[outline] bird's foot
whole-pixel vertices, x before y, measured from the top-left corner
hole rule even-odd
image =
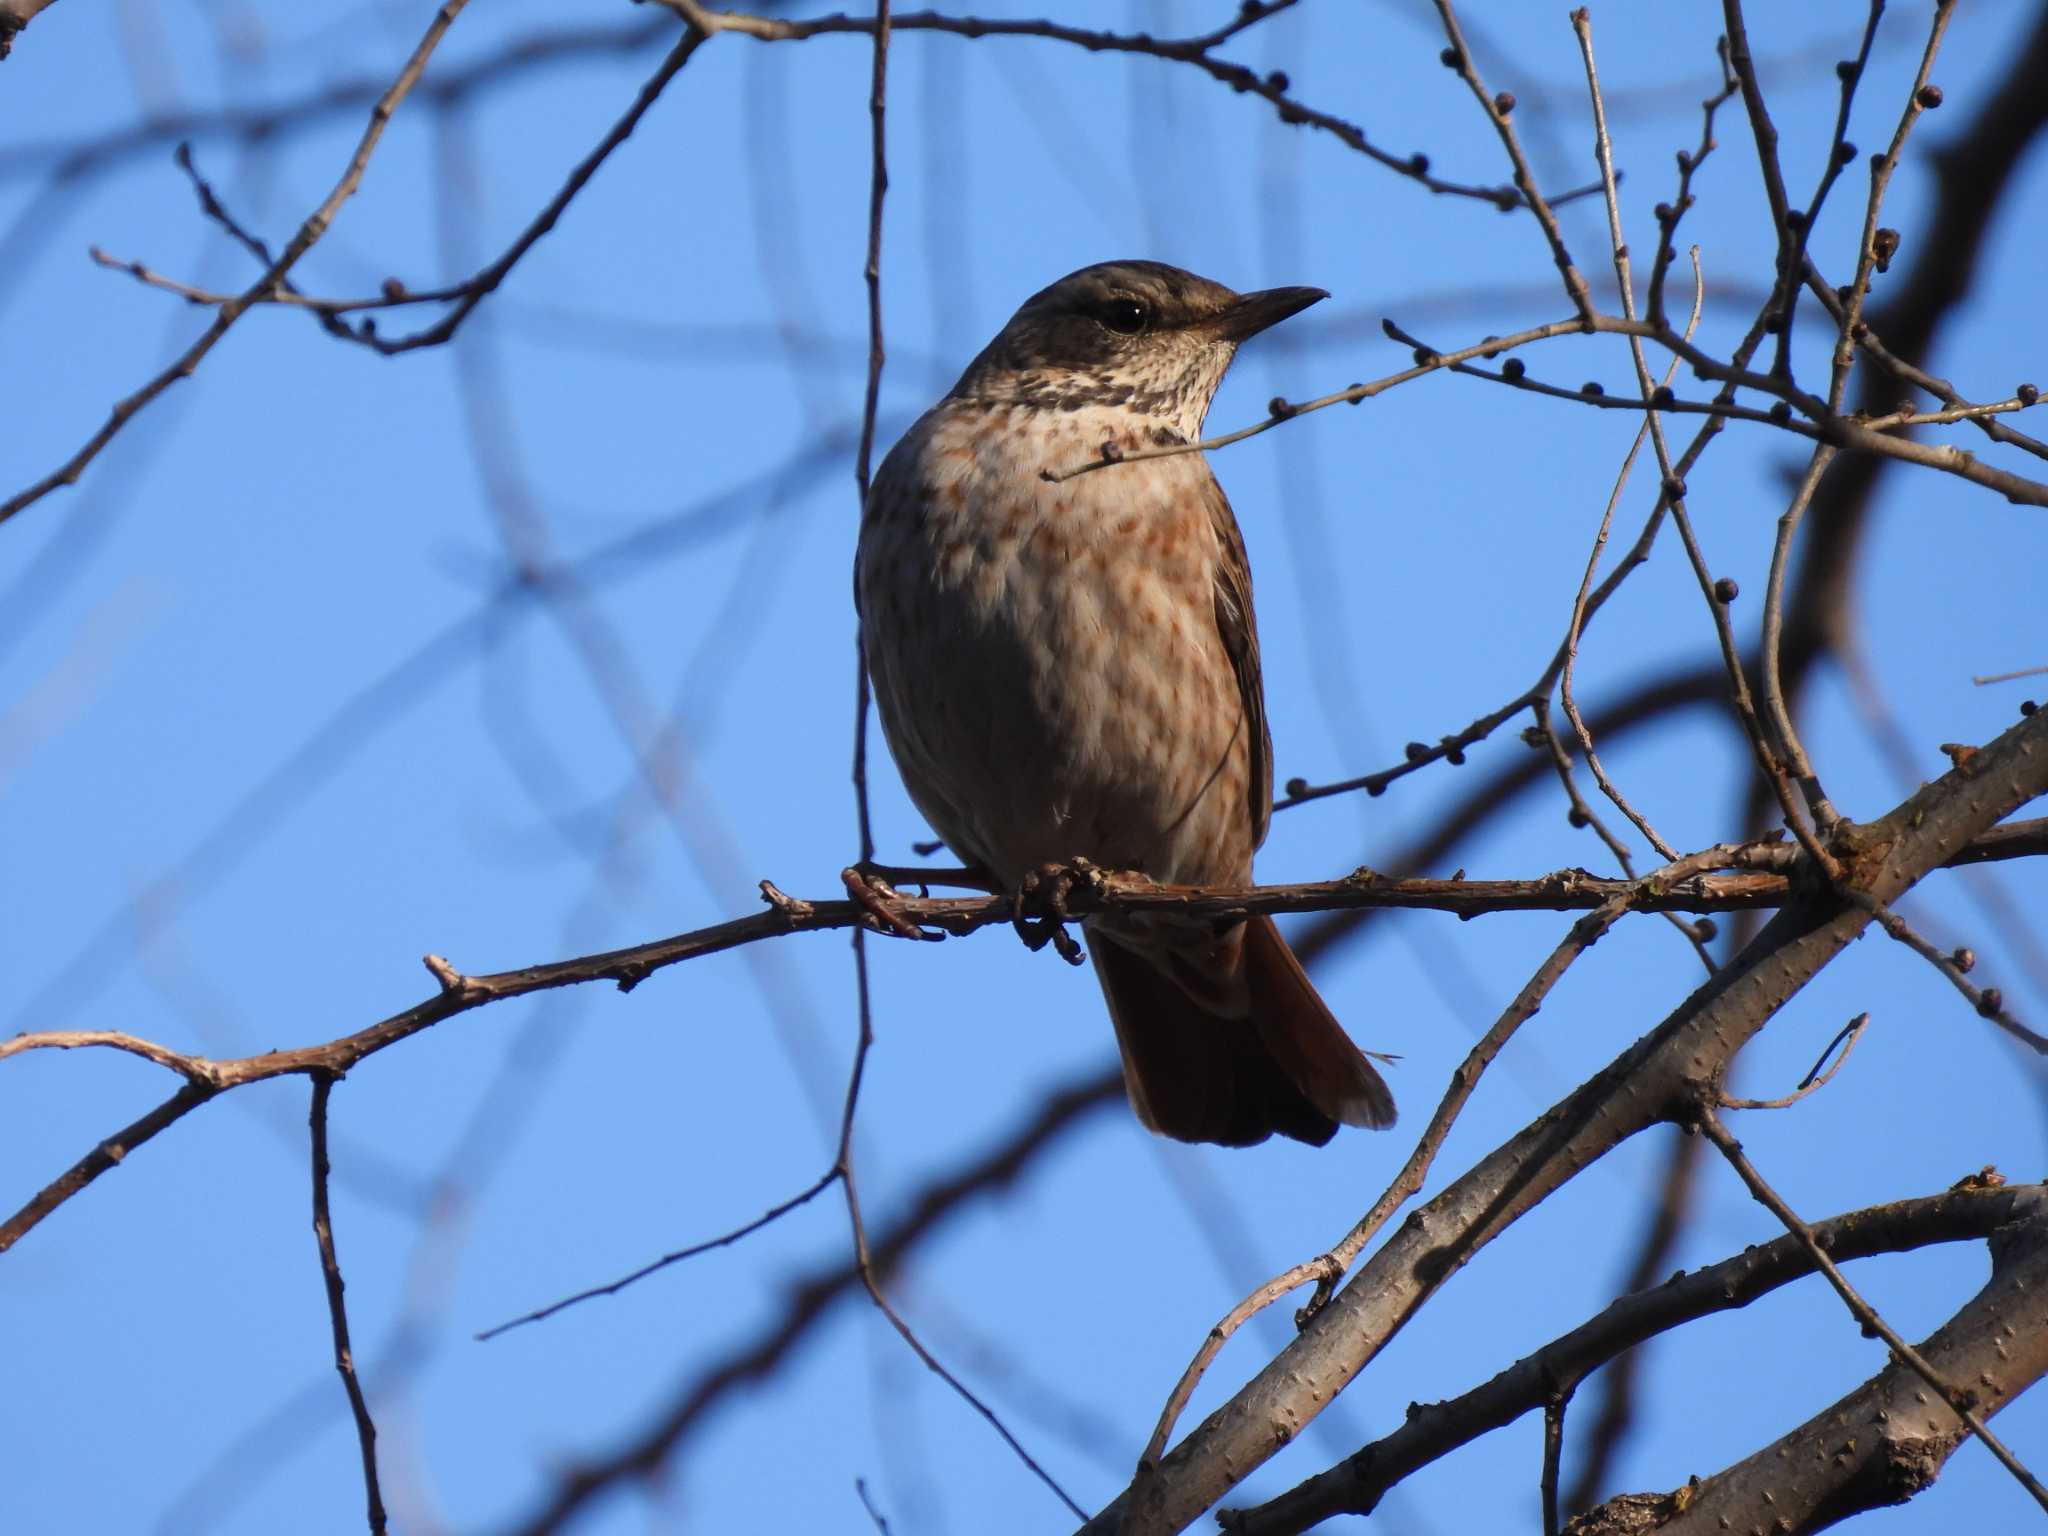
[[[887,881],[857,866],[847,866],[840,874],[849,897],[865,912],[874,930],[913,940],[935,941],[945,937],[942,933],[925,930],[913,923],[892,905],[900,895]]]
[[[885,886],[895,894],[903,887],[916,887],[927,895],[931,886],[960,888],[1001,895],[1003,885],[984,869],[974,866],[902,866],[863,861],[854,866],[855,870],[872,885]]]
[[[1050,863],[1024,875],[1016,895],[1013,925],[1026,946],[1035,953],[1050,943],[1064,960],[1077,967],[1085,961],[1084,950],[1065,925],[1073,919],[1067,903],[1076,890],[1099,896],[1108,884],[1104,872],[1085,858],[1077,858],[1066,864]]]

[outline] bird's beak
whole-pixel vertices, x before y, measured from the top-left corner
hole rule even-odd
[[[1233,344],[1241,342],[1330,296],[1325,290],[1312,287],[1282,287],[1242,295],[1210,322],[1221,336]]]

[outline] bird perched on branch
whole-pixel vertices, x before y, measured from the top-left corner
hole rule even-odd
[[[1245,887],[1271,816],[1272,768],[1247,555],[1229,504],[1201,452],[1146,453],[1192,445],[1238,344],[1328,295],[1302,286],[1244,294],[1159,262],[1117,261],[1079,270],[1033,296],[884,459],[866,503],[856,562],[856,594],[879,717],[912,801],[956,853],[1011,891],[1077,859],[1175,884]],[[1175,1139],[1249,1146],[1275,1133],[1320,1146],[1340,1125],[1388,1127],[1396,1114],[1385,1082],[1327,1009],[1268,916],[1225,925],[1097,912],[1083,923],[1120,1046],[1128,1095],[1142,1123]],[[1092,461],[1102,466],[1066,479],[1053,476]]]

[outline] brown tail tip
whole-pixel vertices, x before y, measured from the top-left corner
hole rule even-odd
[[[1154,1131],[1179,1140],[1237,1146],[1253,1145],[1276,1133],[1318,1147],[1332,1139],[1340,1123],[1382,1129],[1395,1121],[1393,1098],[1379,1075],[1330,1014],[1268,918],[1246,923],[1242,956],[1250,1017],[1205,1007],[1146,957],[1097,932],[1090,945],[1122,1053],[1127,1090],[1139,1120]]]
[[[1242,951],[1254,1025],[1264,1046],[1290,1080],[1321,1113],[1342,1124],[1371,1129],[1391,1128],[1397,1113],[1390,1089],[1366,1055],[1355,1045],[1327,1007],[1269,916],[1246,921]]]

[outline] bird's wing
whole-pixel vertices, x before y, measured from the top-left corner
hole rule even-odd
[[[1262,676],[1248,557],[1237,522],[1219,482],[1212,473],[1206,476],[1206,497],[1219,554],[1215,572],[1214,609],[1219,633],[1238,681],[1242,721],[1248,740],[1248,796],[1254,848],[1264,841],[1270,820],[1272,803],[1272,749],[1263,696]]]

